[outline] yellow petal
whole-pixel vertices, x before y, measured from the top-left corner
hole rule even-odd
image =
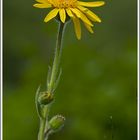
[[[44,22],[47,22],[53,18],[56,17],[57,13],[58,15],[59,9],[56,8],[54,9],[53,10],[49,12],[49,14],[45,17]]]
[[[48,8],[52,7],[51,4],[50,4],[44,3],[46,4],[35,4],[32,6],[39,8]]]
[[[91,26],[93,26],[89,19],[85,16],[87,15],[85,15],[79,10],[75,8],[72,8],[73,11],[76,15],[78,17],[84,22],[90,25]]]
[[[78,9],[82,11],[93,21],[97,22],[101,22],[101,20],[98,16],[88,9],[84,7],[80,6],[78,6]]]
[[[81,27],[79,19],[76,17],[74,17],[72,18],[74,25],[76,35],[79,40],[81,39]]]
[[[67,7],[66,11],[68,15],[68,16],[73,17],[73,15],[70,9],[68,8]]]
[[[89,24],[84,23],[85,26],[90,33],[94,33],[91,27],[92,26],[87,25]]]
[[[79,19],[81,16],[79,12],[76,8],[70,8],[70,9]]]
[[[84,13],[88,11],[89,9],[79,5],[80,6],[77,6],[78,9],[84,12]]]
[[[66,15],[65,10],[64,9],[60,9],[59,13],[61,21],[64,23],[65,23]]]
[[[42,3],[47,3],[47,0],[36,0],[37,2]]]
[[[97,15],[92,12],[93,11],[88,10],[86,13],[89,18],[93,21],[101,22],[101,20]]]
[[[105,4],[105,2],[103,1],[89,2],[85,2],[77,1],[78,4],[82,6],[91,7],[99,7]]]

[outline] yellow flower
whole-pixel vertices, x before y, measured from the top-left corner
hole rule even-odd
[[[93,28],[93,25],[91,21],[96,22],[101,22],[101,19],[95,14],[87,8],[84,7],[99,7],[105,4],[105,2],[104,1],[88,2],[84,2],[76,0],[35,0],[39,3],[33,5],[34,7],[41,8],[52,8],[52,9],[45,18],[44,21],[45,22],[47,22],[54,18],[58,15],[59,15],[61,21],[64,23],[66,22],[66,18],[69,17],[73,20],[75,31],[77,38],[80,39],[81,37],[81,28],[79,19],[81,19],[83,22],[85,26],[89,32],[93,33],[92,26]]]

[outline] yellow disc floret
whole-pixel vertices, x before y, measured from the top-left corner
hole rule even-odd
[[[75,5],[77,1],[78,0],[51,0],[52,2],[51,1],[52,6],[56,7],[57,8],[67,8],[72,7],[70,8],[75,7]]]

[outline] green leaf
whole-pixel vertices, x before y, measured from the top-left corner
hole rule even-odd
[[[39,117],[41,118],[41,113],[42,115],[41,111],[41,107],[38,101],[38,98],[40,94],[40,87],[42,86],[39,86],[36,92],[35,101],[37,112]]]

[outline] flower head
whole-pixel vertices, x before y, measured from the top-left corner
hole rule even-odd
[[[51,103],[54,99],[53,94],[49,93],[45,91],[46,92],[40,92],[40,95],[38,99],[39,103],[43,105],[47,105]]]
[[[66,22],[66,18],[69,17],[73,20],[75,31],[77,38],[80,39],[81,37],[81,28],[79,19],[81,19],[83,22],[85,26],[89,32],[93,33],[92,26],[93,28],[93,25],[91,21],[96,22],[101,22],[101,19],[95,14],[90,10],[87,8],[85,7],[99,7],[103,5],[104,5],[105,2],[104,1],[88,2],[84,2],[76,0],[35,0],[39,3],[35,4],[34,3],[34,7],[41,8],[52,8],[52,9],[45,18],[44,21],[45,22],[47,22],[54,18],[58,15],[59,15],[60,21],[64,23]]]
[[[61,115],[57,115],[55,116],[49,121],[50,129],[54,132],[58,131],[59,130],[64,126],[65,118]]]

